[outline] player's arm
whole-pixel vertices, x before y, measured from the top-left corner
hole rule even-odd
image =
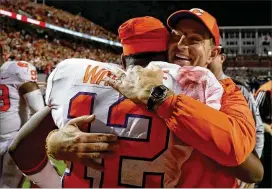
[[[262,181],[264,173],[263,165],[258,157],[258,155],[255,150],[246,158],[246,159],[243,163],[238,166],[234,167],[226,167],[227,170],[234,176],[244,182],[249,183],[258,183]]]
[[[71,120],[64,126],[48,135],[46,143],[47,148],[47,152],[56,159],[61,160],[71,161],[81,163],[87,166],[93,167],[95,169],[102,169],[101,164],[95,162],[92,158],[100,158],[106,154],[110,153],[114,150],[116,146],[117,136],[112,134],[94,133],[86,133],[81,131],[81,128],[85,126],[90,122],[94,120],[94,116],[85,116],[77,118]],[[60,93],[60,86],[65,91],[66,87],[70,86],[69,83],[71,78],[70,73],[72,70],[76,68],[70,59],[60,62],[54,70],[50,75],[47,82],[47,87],[45,100],[47,105],[52,108],[52,115],[54,116],[55,111],[60,104],[66,94]],[[69,103],[69,101],[65,103]]]
[[[14,161],[18,167],[28,178],[39,186],[45,188],[52,187],[57,188],[61,187],[61,183],[60,178],[56,171],[51,164],[48,159],[45,148],[45,140],[49,132],[50,132],[56,128],[55,124],[50,113],[50,107],[44,107],[43,109],[32,116],[24,125],[20,130],[17,136],[9,147],[9,152]]]
[[[19,66],[19,77],[25,82],[19,87],[19,91],[20,95],[24,97],[28,106],[29,106],[32,114],[33,114],[40,110],[44,107],[44,102],[42,94],[40,89],[37,83],[37,77],[38,79],[36,68],[32,65],[28,63],[26,63],[22,64],[25,66],[21,67],[22,65],[20,62],[16,64]]]
[[[89,133],[85,133],[80,131],[81,126],[94,120],[94,116],[84,116],[70,120],[66,126],[61,129],[55,129],[57,128],[50,113],[50,108],[46,106],[45,108],[33,115],[23,127],[22,127],[17,136],[9,147],[9,152],[18,167],[28,178],[39,186],[45,188],[53,187],[56,188],[61,187],[60,179],[56,171],[48,160],[45,146],[47,146],[47,150],[48,154],[55,156],[56,159],[79,162],[85,165],[96,169],[100,169],[102,168],[100,164],[95,162],[92,158],[100,158],[107,154],[110,154],[119,145],[115,144],[117,136],[111,134]],[[52,182],[48,182],[49,179]]]
[[[21,85],[21,86],[19,89],[20,95],[24,97],[26,101],[28,106],[30,107],[32,113],[38,112],[40,110],[44,107],[44,102],[43,97],[41,91],[36,82],[29,81]]]
[[[102,158],[106,155],[111,155],[114,150],[119,146],[117,143],[117,136],[112,134],[100,133],[86,133],[81,131],[85,126],[86,124],[90,123],[94,120],[95,116],[91,115],[92,116],[83,116],[76,118],[72,119],[63,127],[58,130],[55,130],[49,134],[46,140],[47,153],[53,157],[58,160],[62,160],[76,162],[80,163],[97,170],[102,170],[103,168],[101,164],[93,160],[95,159]]]

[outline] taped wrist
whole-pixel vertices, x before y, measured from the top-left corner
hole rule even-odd
[[[37,185],[42,188],[61,188],[62,186],[61,182],[61,178],[56,171],[51,163],[48,161],[45,167],[39,172],[35,174],[31,175],[27,175],[28,178]]]
[[[23,95],[28,105],[33,113],[35,113],[42,109],[45,106],[43,96],[42,98],[42,94],[40,90],[41,89],[39,89],[26,93]]]

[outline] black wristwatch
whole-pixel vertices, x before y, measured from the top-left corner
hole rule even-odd
[[[166,86],[162,85],[158,85],[160,86],[156,86],[151,89],[147,104],[147,108],[148,110],[152,110],[156,102],[160,101],[166,97],[169,90]]]

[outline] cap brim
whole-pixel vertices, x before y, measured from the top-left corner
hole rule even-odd
[[[173,29],[176,25],[181,19],[190,18],[195,19],[202,22],[202,24],[203,24],[207,27],[203,20],[194,13],[190,11],[186,10],[183,10],[175,12],[169,16],[167,20],[167,24],[170,29]]]

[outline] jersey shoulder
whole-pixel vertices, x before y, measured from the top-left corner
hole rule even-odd
[[[163,80],[163,84],[171,90],[178,94],[181,92],[181,88],[177,81],[177,80],[181,66],[175,64],[167,63],[169,62],[157,61],[151,61],[146,68],[150,68],[154,66],[158,67],[163,71],[164,75]]]
[[[36,69],[33,65],[25,61],[7,61],[9,62],[5,62],[1,67],[1,75],[5,76],[4,77],[4,78],[8,78],[12,81],[16,80],[18,82],[23,83],[31,81],[36,82],[37,82],[38,77]]]
[[[185,78],[185,76],[190,77],[188,78],[196,81],[200,81],[206,78],[207,76],[212,77],[213,77],[213,74],[206,68],[201,67],[197,66],[182,66],[175,64],[170,63],[161,61],[153,61],[149,63],[148,68],[152,66],[157,66],[161,68],[164,72],[169,74],[173,78],[178,80],[182,78],[182,77]]]
[[[84,86],[90,84],[99,84],[103,77],[109,71],[113,69],[121,69],[119,67],[109,63],[104,63],[92,60],[86,59],[73,58],[67,59],[59,63],[50,75],[47,82],[46,97],[46,101],[48,104],[49,99],[53,97],[57,90],[62,89],[64,94],[68,89],[73,87],[76,91],[77,86]]]
[[[204,86],[209,87],[215,83],[220,86],[220,85],[216,78],[211,71],[206,68],[201,67],[197,66],[183,66],[183,67],[178,65],[166,62],[158,61],[153,61],[146,67],[156,66],[160,67],[163,71],[164,73],[164,77],[163,84],[167,86],[170,89],[176,91],[180,93],[181,87],[185,88],[187,84],[192,83],[207,84]]]
[[[106,63],[100,62],[88,59],[72,58],[71,59],[67,59],[60,62],[56,67],[49,77],[49,79],[53,80],[57,80],[67,78],[72,78],[78,75],[79,75],[79,73],[86,71],[87,68],[90,67],[95,67],[98,69],[112,70],[113,69],[120,69],[119,66],[115,65],[116,64]]]

